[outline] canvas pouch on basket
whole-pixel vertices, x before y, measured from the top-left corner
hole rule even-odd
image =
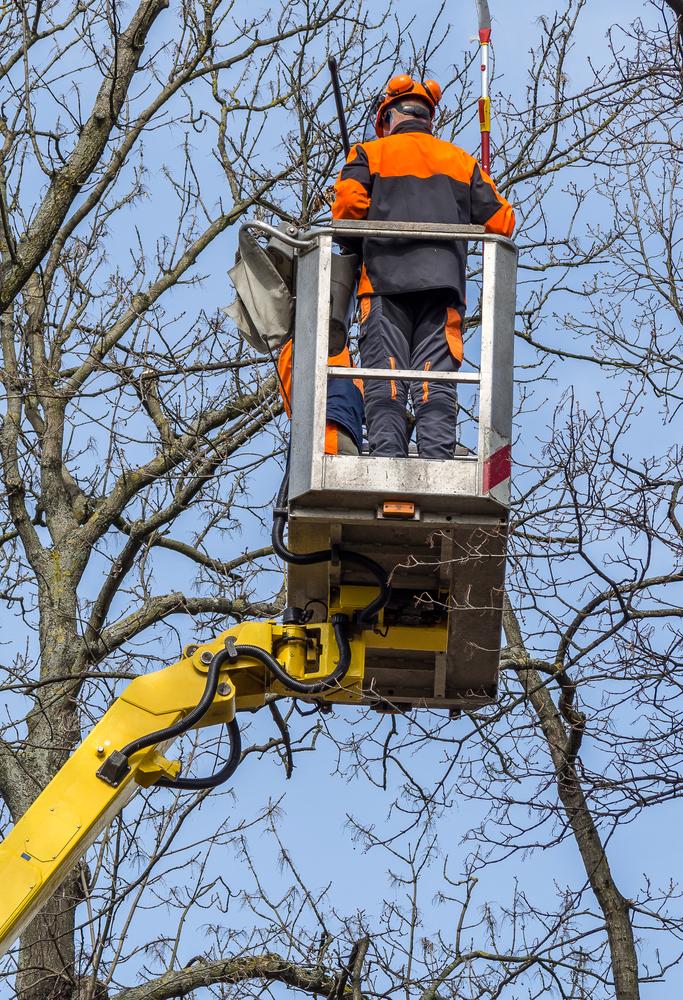
[[[275,354],[294,331],[294,249],[273,236],[266,246],[262,246],[251,232],[241,229],[239,236],[239,247],[235,265],[228,272],[237,296],[235,301],[223,310],[235,323],[241,335],[249,345],[262,354]],[[333,253],[331,269],[331,309],[329,355],[337,355],[346,345],[349,326],[353,316],[359,258],[355,255]]]

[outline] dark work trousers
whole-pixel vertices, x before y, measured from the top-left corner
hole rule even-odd
[[[458,294],[446,288],[395,295],[375,295],[361,297],[361,329],[359,344],[362,367],[457,372],[462,360],[462,312],[457,308]],[[424,458],[448,459],[453,457],[456,441],[457,388],[445,382],[365,381],[365,410],[370,453],[378,456],[405,457],[408,453],[406,408],[409,385],[416,421],[418,454]]]

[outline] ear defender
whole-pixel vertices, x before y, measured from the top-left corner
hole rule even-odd
[[[442,95],[442,89],[436,81],[430,79],[423,82],[424,88],[432,99],[434,106],[435,106],[440,102]]]

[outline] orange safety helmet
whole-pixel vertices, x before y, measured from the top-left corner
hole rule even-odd
[[[427,80],[423,82],[415,81],[409,74],[402,74],[393,78],[389,82],[385,93],[380,100],[375,122],[375,134],[381,139],[384,135],[382,123],[385,114],[392,105],[408,97],[418,98],[427,103],[430,113],[430,118],[434,117],[435,109],[442,96],[442,90],[439,84],[433,80]]]

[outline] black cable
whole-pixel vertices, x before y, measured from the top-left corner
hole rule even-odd
[[[276,510],[273,515],[273,529],[271,539],[274,553],[289,564],[298,565],[309,565],[332,561],[333,553],[331,549],[319,550],[308,553],[295,553],[288,549],[284,539],[284,532],[287,521],[287,512]]]
[[[220,769],[209,776],[171,779],[163,777],[158,780],[156,784],[163,787],[181,790],[203,790],[215,788],[224,783],[234,774],[240,762],[241,754],[241,738],[237,719],[233,718],[227,725],[227,729],[230,745],[230,750],[227,761]]]
[[[117,787],[130,769],[129,758],[138,751],[175,738],[183,734],[196,725],[212,706],[218,686],[220,671],[223,665],[234,660],[234,647],[221,650],[214,655],[208,667],[206,685],[199,703],[182,719],[168,727],[158,730],[131,742],[121,749],[113,751],[103,763],[97,772],[97,776],[109,784]]]
[[[329,614],[329,607],[327,602],[319,598],[311,598],[306,603],[303,610],[306,616],[306,621],[308,621],[312,618],[313,612],[310,608],[311,605],[320,604],[324,610],[324,620],[327,621]]]
[[[235,649],[239,655],[255,659],[266,667],[276,679],[289,689],[301,694],[309,695],[328,692],[338,686],[348,671],[351,661],[351,649],[347,633],[348,621],[347,615],[337,614],[332,617],[332,623],[339,652],[339,660],[332,674],[319,681],[307,682],[298,680],[287,673],[277,659],[261,647],[253,645],[237,645]]]
[[[284,533],[288,520],[287,508],[291,449],[288,450],[284,474],[277,496],[273,515],[273,523],[271,539],[274,552],[287,563],[297,565],[306,565],[331,561],[333,554],[331,549],[320,550],[308,553],[298,554],[291,551],[287,546],[284,540]]]
[[[323,709],[323,705],[328,711],[332,706],[326,703],[316,702],[312,708],[305,710],[300,707],[296,699],[294,701],[294,708],[300,717],[308,717],[320,713]]]
[[[380,611],[387,606],[391,598],[392,590],[387,574],[381,565],[371,558],[341,546],[335,546],[332,553],[343,561],[363,567],[375,576],[379,587],[379,593],[370,604],[356,612],[355,621],[361,627],[371,627],[375,622]]]
[[[298,565],[308,565],[324,562],[328,562],[337,557],[363,567],[373,574],[377,580],[380,590],[376,598],[364,608],[359,610],[356,615],[356,623],[362,627],[368,627],[372,625],[378,614],[391,600],[391,588],[387,574],[381,565],[369,557],[340,546],[308,553],[295,553],[288,548],[284,539],[284,532],[288,519],[287,506],[289,480],[290,452],[288,452],[284,476],[276,500],[276,504],[273,514],[273,525],[271,537],[274,552],[287,563]]]
[[[286,686],[298,693],[310,695],[325,692],[337,687],[343,679],[349,668],[351,661],[351,651],[346,629],[348,621],[345,615],[334,615],[332,622],[339,653],[339,660],[332,674],[320,681],[312,682],[303,682],[291,677],[282,667],[278,660],[261,647],[247,644],[236,645],[232,652],[248,658],[255,659],[262,664],[279,680]],[[212,775],[203,777],[169,779],[164,777],[160,778],[155,784],[168,788],[179,790],[206,790],[215,788],[227,781],[235,773],[241,757],[241,738],[236,718],[227,725],[230,743],[230,752],[226,763]]]
[[[168,727],[139,738],[125,746],[120,752],[128,758],[137,751],[183,734],[195,726],[212,706],[218,686],[220,670],[226,662],[234,661],[234,649],[222,649],[213,656],[208,667],[206,685],[199,703],[182,719]]]
[[[227,662],[234,662],[237,657],[245,656],[261,663],[287,688],[301,694],[311,695],[326,692],[337,688],[348,671],[351,661],[351,650],[347,632],[349,619],[344,614],[333,615],[332,623],[339,654],[339,660],[332,674],[320,681],[304,682],[290,676],[275,657],[266,650],[256,645],[236,645],[232,642],[213,656],[208,667],[206,684],[200,701],[184,718],[169,726],[132,741],[121,749],[112,751],[97,772],[97,776],[116,788],[130,770],[130,757],[136,752],[173,739],[194,727],[212,706],[216,694],[221,667]],[[162,777],[155,783],[164,787],[182,790],[202,790],[216,787],[229,779],[239,764],[241,753],[241,739],[237,723],[234,718],[228,725],[230,751],[227,762],[213,775],[203,777],[170,779]]]

